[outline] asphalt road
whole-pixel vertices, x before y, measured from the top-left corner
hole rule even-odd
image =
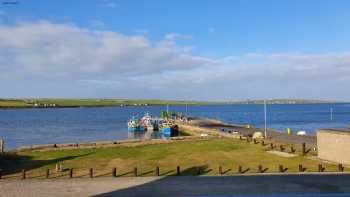
[[[282,196],[350,196],[350,175],[285,175],[281,176],[271,175],[265,175],[261,176],[227,176],[217,177],[201,176],[157,177],[115,178],[96,178],[92,179],[86,178],[64,179],[54,179],[10,180],[0,180],[0,196],[5,197],[9,196],[14,197],[19,197],[26,196],[30,197],[53,196],[119,196],[125,197],[138,196],[145,196],[149,197],[156,196],[166,197],[193,196]]]

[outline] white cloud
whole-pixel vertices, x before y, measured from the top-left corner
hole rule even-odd
[[[2,90],[0,97],[23,96],[62,97],[66,96],[101,97],[165,98],[170,99],[234,99],[257,98],[313,98],[350,99],[348,88],[350,81],[350,52],[313,54],[291,53],[283,53],[269,54],[255,53],[214,59],[192,54],[192,46],[181,46],[177,44],[176,39],[183,39],[183,35],[174,33],[166,35],[164,39],[157,42],[151,42],[145,35],[129,36],[109,31],[98,31],[78,27],[72,24],[58,24],[45,21],[22,23],[14,25],[0,25],[0,86]]]
[[[204,64],[211,63],[209,59],[199,57],[180,51],[176,45],[170,46],[161,45],[150,43],[146,37],[142,36],[126,36],[118,33],[107,31],[94,31],[67,24],[56,24],[44,21],[33,23],[23,23],[13,26],[0,26],[0,51],[2,52],[0,56],[0,62],[2,62],[2,72],[9,72],[9,65],[17,73],[20,68],[24,76],[29,74],[46,76],[95,75],[102,74],[114,76],[124,76],[142,75],[157,72],[163,72],[181,69],[190,69]]]
[[[118,4],[114,1],[110,0],[99,0],[98,4],[100,7],[109,8],[115,8],[117,5]]]
[[[192,39],[192,36],[188,35],[181,34],[175,33],[168,33],[170,34],[166,34],[164,38],[167,40],[171,40],[182,39]]]

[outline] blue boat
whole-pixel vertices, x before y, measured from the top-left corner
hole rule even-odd
[[[172,137],[173,129],[174,128],[170,127],[166,126],[168,127],[162,127],[161,130],[163,134],[164,137]]]
[[[176,126],[173,122],[167,121],[166,121],[162,124],[161,131],[164,137],[173,137],[178,135],[178,129],[177,124]]]

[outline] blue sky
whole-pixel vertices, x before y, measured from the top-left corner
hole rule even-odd
[[[350,100],[347,85],[350,81],[350,55],[349,50],[350,36],[350,1],[297,1],[272,1],[228,1],[199,0],[185,1],[157,1],[135,0],[121,1],[105,0],[87,1],[79,0],[73,1],[17,0],[18,4],[0,4],[0,49],[1,89],[0,97],[95,97],[215,100],[269,98],[305,98]],[[14,86],[9,88],[8,83]]]

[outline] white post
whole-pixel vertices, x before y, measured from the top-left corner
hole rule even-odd
[[[332,122],[333,120],[333,108],[331,106],[330,111],[330,118]]]
[[[265,140],[267,137],[267,113],[266,100],[264,100],[264,130]]]

